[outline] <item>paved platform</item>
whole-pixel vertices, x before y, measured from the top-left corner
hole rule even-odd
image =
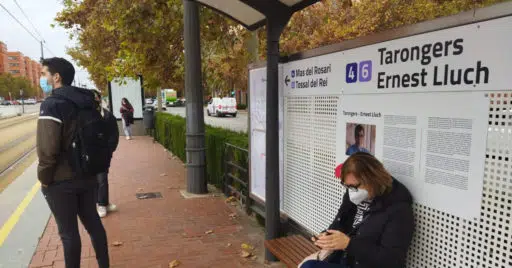
[[[107,231],[110,253],[111,267],[144,268],[168,268],[171,261],[178,260],[181,267],[266,267],[263,260],[264,249],[263,245],[264,229],[232,205],[226,203],[224,197],[214,197],[184,199],[180,193],[185,187],[186,169],[178,159],[173,157],[149,137],[137,137],[131,141],[121,140],[119,150],[115,153],[110,174],[110,186],[111,202],[118,205],[119,211],[108,215],[103,221]],[[50,218],[29,267],[40,267],[49,268],[64,267],[62,247],[57,231],[54,219]],[[85,230],[81,226],[82,244],[82,268],[97,267],[90,240]],[[152,199],[136,199],[136,193],[159,192],[163,197]],[[245,243],[255,247],[252,251],[254,257],[245,258],[241,256],[241,246]]]
[[[26,268],[29,264],[38,244],[41,235],[45,228],[51,213],[43,196],[39,190],[40,186],[37,182],[37,162],[34,162],[2,192],[0,194],[0,268]]]

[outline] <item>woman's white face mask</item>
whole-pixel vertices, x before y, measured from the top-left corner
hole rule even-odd
[[[369,198],[369,194],[367,190],[363,189],[359,189],[355,190],[350,189],[348,190],[349,198],[350,200],[353,204],[358,205]]]
[[[350,173],[345,176],[343,185],[347,187],[350,200],[353,204],[358,205],[362,202],[368,199],[369,199],[369,192],[365,189],[364,188],[359,181],[353,174]]]

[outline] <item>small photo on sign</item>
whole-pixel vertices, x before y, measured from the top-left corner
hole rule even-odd
[[[350,156],[354,153],[359,152],[365,152],[370,154],[375,155],[376,125],[353,123],[346,123],[346,155]]]

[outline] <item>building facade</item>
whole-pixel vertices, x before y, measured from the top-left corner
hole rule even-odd
[[[0,41],[0,73],[4,73],[8,71],[8,65],[7,60],[8,58],[7,53],[7,51],[8,53],[6,44]]]
[[[30,81],[31,85],[39,89],[39,78],[42,68],[41,64],[24,55],[20,52],[16,52],[8,51],[6,44],[0,41],[0,73],[9,73],[16,77],[23,77]],[[41,92],[38,91],[39,93],[37,97],[41,97]]]
[[[26,77],[26,72],[24,55],[20,52],[7,52],[8,58],[8,72],[12,74],[13,76],[18,77]]]

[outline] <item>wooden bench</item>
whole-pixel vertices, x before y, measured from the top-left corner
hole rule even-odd
[[[265,247],[278,259],[289,267],[292,267],[296,268],[302,261],[306,257],[320,250],[314,244],[302,236],[298,235],[291,236],[270,240],[265,241]]]

